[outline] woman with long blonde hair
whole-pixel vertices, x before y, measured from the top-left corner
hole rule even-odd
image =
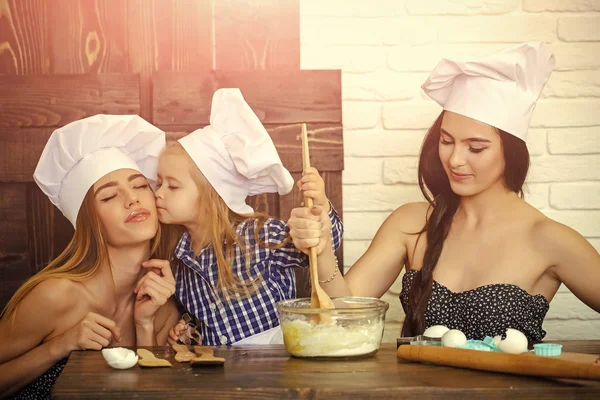
[[[160,231],[153,192],[148,181],[155,179],[157,158],[165,143],[165,133],[137,116],[96,115],[67,125],[53,132],[42,154],[34,175],[35,181],[76,228],[73,238],[61,254],[19,288],[4,310],[0,322],[0,393],[18,398],[49,398],[51,388],[73,350],[97,350],[110,346],[147,346],[165,344],[169,328],[175,324],[178,316],[172,297],[174,290],[174,279],[167,261],[149,258],[159,253]]]

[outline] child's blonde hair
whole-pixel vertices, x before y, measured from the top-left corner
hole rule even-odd
[[[168,142],[163,154],[184,157],[189,163],[189,172],[200,193],[198,206],[203,217],[202,224],[207,227],[204,231],[205,236],[201,242],[211,244],[214,250],[218,269],[218,285],[224,292],[249,295],[256,291],[260,275],[248,281],[241,280],[233,272],[233,265],[235,261],[235,246],[239,247],[244,257],[246,270],[249,277],[251,259],[251,255],[243,236],[237,235],[237,229],[240,224],[246,221],[255,226],[254,235],[255,242],[264,248],[271,249],[281,248],[291,240],[289,233],[280,244],[273,246],[268,245],[260,238],[259,233],[269,216],[261,212],[255,212],[249,216],[240,215],[231,210],[204,176],[200,170],[179,142]]]

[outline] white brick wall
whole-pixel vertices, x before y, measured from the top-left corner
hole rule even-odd
[[[421,92],[420,86],[441,57],[465,57],[489,54],[514,43],[538,39],[549,43],[557,59],[557,67],[546,87],[533,117],[528,143],[532,161],[527,190],[527,201],[551,217],[579,231],[600,250],[600,0],[301,0],[301,64],[304,69],[341,69],[345,159],[346,170],[343,175],[346,268],[350,267],[366,250],[377,230],[390,212],[402,204],[422,198],[416,184],[416,161],[423,136],[441,109]],[[600,315],[581,303],[565,287],[561,287],[552,303],[544,326],[550,339],[597,339],[600,331]],[[384,340],[393,341],[398,337],[403,315],[398,298],[400,278],[383,298],[391,303]]]

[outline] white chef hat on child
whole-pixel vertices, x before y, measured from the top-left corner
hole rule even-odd
[[[505,131],[525,141],[532,113],[543,88],[555,66],[555,57],[543,43],[523,43],[489,56],[469,61],[460,61],[442,58],[422,87],[426,94],[441,105],[444,109],[472,118]]]
[[[75,226],[79,210],[86,194],[96,181],[112,171],[125,168],[137,170],[144,174],[151,182],[156,181],[158,157],[165,146],[165,133],[137,115],[96,115],[70,123],[54,131],[47,142],[34,173],[34,180],[55,206],[59,208],[68,220]]]
[[[246,202],[246,196],[268,193],[288,194],[292,189],[294,184],[292,176],[282,163],[272,140],[265,128],[243,97],[239,89],[219,89],[213,95],[210,120],[210,125],[195,131],[180,139],[180,143],[212,186],[231,210],[239,214],[252,214],[254,210]]]

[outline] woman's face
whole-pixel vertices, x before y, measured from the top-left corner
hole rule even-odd
[[[93,187],[95,208],[106,235],[107,243],[113,247],[124,247],[139,244],[150,240],[157,234],[158,224],[154,195],[145,177],[138,171],[131,169],[119,169],[108,174],[97,181]]]
[[[439,157],[450,182],[452,190],[459,196],[472,196],[482,192],[496,184],[504,184],[504,177],[505,163],[501,138],[496,129],[491,126],[479,121],[452,112],[446,111],[442,119],[439,147]]]

